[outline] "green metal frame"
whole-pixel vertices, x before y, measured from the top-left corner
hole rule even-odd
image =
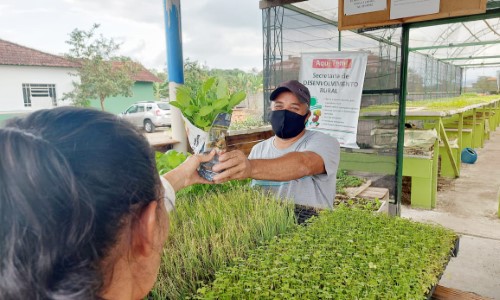
[[[480,46],[494,44],[500,44],[500,40],[494,40],[492,41],[482,41],[478,42],[462,43],[452,43],[445,45],[432,46],[414,47],[410,48],[410,51],[426,50],[435,49],[451,48],[458,47],[463,47]]]
[[[463,67],[480,66],[499,66],[500,64],[500,62],[496,62],[494,63],[484,63],[470,64],[466,64],[456,65],[459,66]]]
[[[500,55],[495,55],[491,56],[480,56],[472,57],[474,56],[462,57],[446,58],[442,58],[438,60],[444,61],[459,60],[472,60],[483,59],[487,59],[500,58]]]
[[[407,87],[408,61],[410,52],[409,49],[409,42],[410,28],[407,24],[403,24],[402,29],[401,63],[401,68],[400,85],[401,91],[399,95],[399,113],[398,135],[396,167],[396,193],[395,198],[396,202],[395,205],[390,205],[389,210],[390,214],[400,216],[401,212],[402,183],[403,171],[403,162],[404,140],[404,134],[406,118],[406,103]]]

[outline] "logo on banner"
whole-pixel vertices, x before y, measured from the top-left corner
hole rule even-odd
[[[352,66],[352,59],[313,59],[312,67],[315,68],[323,68],[342,69],[350,69]]]

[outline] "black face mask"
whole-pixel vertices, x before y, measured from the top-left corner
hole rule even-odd
[[[302,115],[286,110],[271,111],[271,120],[272,128],[274,132],[278,137],[283,139],[287,139],[295,137],[303,131],[305,127],[306,117],[307,119],[308,114]]]

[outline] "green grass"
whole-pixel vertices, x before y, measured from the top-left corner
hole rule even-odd
[[[225,266],[236,257],[244,257],[250,250],[271,240],[292,228],[296,227],[293,206],[278,201],[246,186],[231,186],[227,192],[217,192],[213,191],[206,193],[200,191],[179,197],[176,204],[176,210],[171,216],[171,225],[169,238],[163,254],[161,268],[157,282],[150,295],[149,299],[182,299],[194,293],[201,284],[212,281],[216,271]]]
[[[199,289],[197,299],[426,299],[431,288],[436,284],[447,263],[457,237],[455,233],[442,227],[418,223],[405,219],[375,214],[363,210],[340,208],[334,211],[324,211],[307,226],[297,228],[282,238],[272,240],[269,245],[252,250],[247,258],[236,258],[231,265],[219,271],[214,282]]]

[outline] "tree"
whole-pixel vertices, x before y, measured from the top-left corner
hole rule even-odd
[[[194,93],[198,89],[199,85],[206,80],[210,76],[208,67],[205,65],[201,65],[197,60],[193,61],[187,58],[184,63],[184,85],[190,88]]]
[[[134,84],[133,76],[138,72],[139,68],[138,64],[131,61],[130,58],[114,56],[121,46],[112,39],[107,39],[100,35],[96,38],[95,31],[101,26],[95,23],[90,30],[86,31],[75,29],[70,33],[70,39],[65,42],[71,46],[67,57],[81,64],[76,74],[71,74],[79,77],[79,81],[73,81],[74,91],[64,94],[64,99],[72,99],[75,105],[84,106],[88,106],[91,99],[100,99],[101,108],[104,112],[104,102],[107,97],[122,95],[128,97],[132,96],[132,88]]]
[[[184,85],[190,88],[193,93],[193,97],[202,82],[203,82],[210,76],[222,78],[227,82],[231,92],[243,90],[248,94],[260,92],[263,88],[263,80],[262,73],[255,69],[248,73],[238,69],[231,69],[227,70],[223,69],[210,69],[208,66],[200,64],[198,61],[187,58],[184,62]],[[168,98],[168,74],[162,72],[152,71],[152,72],[161,79],[167,81],[163,83],[158,83],[155,87],[155,96],[158,98]]]
[[[160,82],[154,82],[153,85],[154,97],[157,99],[164,99],[169,98],[169,85],[167,79],[167,75],[165,72],[159,71],[153,69],[149,71],[154,74],[156,76],[162,81]]]
[[[477,91],[476,92],[484,93],[488,92],[495,91],[497,90],[496,81],[494,77],[482,76],[480,76],[477,81],[473,84],[473,88]]]

